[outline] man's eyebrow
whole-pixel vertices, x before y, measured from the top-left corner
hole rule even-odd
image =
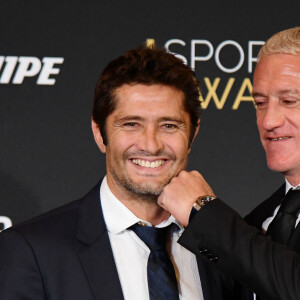
[[[170,121],[180,123],[184,123],[184,120],[181,119],[177,117],[163,117],[159,118],[160,123],[162,121]]]
[[[291,95],[300,96],[300,89],[284,89],[286,90],[282,90],[277,93],[281,96],[287,95]],[[266,95],[262,93],[258,92],[255,92],[255,91],[251,93],[251,95],[253,98],[256,97],[266,97]]]
[[[146,119],[138,115],[126,115],[126,116],[118,118],[118,121],[124,122],[125,121],[134,121],[132,120],[142,121]],[[159,118],[158,117],[158,121],[161,122],[166,121],[170,121],[180,123],[184,123],[184,121],[177,117],[168,116]]]
[[[283,90],[279,92],[279,95],[294,95],[299,96],[300,94],[300,90],[298,89],[285,89],[287,90]]]
[[[256,97],[264,97],[266,96],[262,93],[258,92],[256,92],[255,91],[251,93],[251,95],[253,98]]]
[[[138,115],[127,115],[119,118],[118,117],[118,121],[129,121],[136,120],[141,121],[145,119]]]

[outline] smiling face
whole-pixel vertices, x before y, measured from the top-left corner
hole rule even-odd
[[[257,125],[259,130],[261,141],[266,153],[268,165],[272,170],[283,173],[291,184],[298,184],[300,179],[300,55],[280,54],[267,55],[262,57],[257,66],[254,74],[253,91],[253,95],[257,108]]]
[[[106,123],[107,145],[103,144],[102,138],[98,126],[93,122],[93,130],[96,141],[101,151],[106,154],[107,178],[110,189],[119,200],[134,198],[148,198],[144,196],[158,196],[166,184],[182,170],[186,168],[189,153],[190,117],[184,108],[184,96],[182,92],[168,86],[160,85],[144,85],[140,84],[130,85],[125,84],[116,90],[116,98],[117,104],[115,109],[108,117]]]

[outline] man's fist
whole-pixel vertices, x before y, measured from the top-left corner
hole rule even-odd
[[[165,186],[161,194],[158,198],[158,204],[163,208],[168,211],[184,226],[188,225],[189,218],[193,205],[199,196],[203,196],[207,195],[216,197],[210,187],[199,172],[195,171],[188,172],[186,171],[181,171],[178,176],[173,178],[169,184]]]

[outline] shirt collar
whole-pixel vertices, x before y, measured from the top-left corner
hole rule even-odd
[[[291,188],[294,189],[300,189],[300,183],[296,186],[292,186],[287,179],[285,179],[286,183],[285,192],[286,194]]]
[[[100,191],[100,199],[103,212],[104,218],[108,231],[114,234],[118,234],[125,230],[129,227],[139,222],[145,223],[149,226],[153,226],[150,223],[137,217],[121,202],[117,199],[111,191],[108,185],[107,181],[107,177],[105,176],[101,184]],[[172,215],[166,220],[155,226],[159,228],[165,227],[173,223],[177,224],[180,229],[178,233],[181,234],[183,230],[183,227]]]

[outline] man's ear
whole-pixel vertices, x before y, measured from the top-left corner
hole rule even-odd
[[[103,142],[103,139],[101,134],[100,129],[97,123],[92,119],[91,123],[92,127],[93,135],[94,135],[94,139],[99,148],[102,153],[106,153],[106,146]]]
[[[190,143],[189,148],[189,152],[191,151],[191,147],[198,133],[200,126],[200,117],[197,121],[197,126],[195,130],[194,135],[191,142]]]

